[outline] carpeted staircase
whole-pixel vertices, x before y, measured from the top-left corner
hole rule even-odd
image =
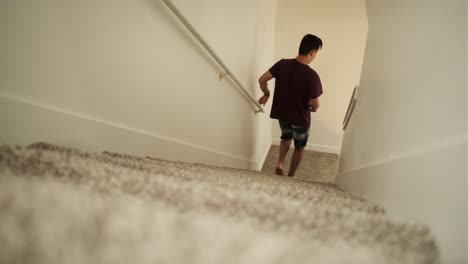
[[[0,263],[256,263],[438,263],[439,256],[431,233],[426,226],[388,218],[381,207],[369,203],[360,197],[343,191],[332,184],[315,182],[305,178],[291,178],[272,175],[266,173],[160,160],[147,157],[138,157],[108,152],[90,153],[63,147],[40,143],[25,147],[0,146]]]

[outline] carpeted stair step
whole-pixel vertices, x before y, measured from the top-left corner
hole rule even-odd
[[[311,204],[327,206],[328,204],[356,211],[365,211],[369,213],[384,213],[383,208],[369,203],[360,197],[343,191],[333,185],[327,184],[317,183],[302,179],[273,176],[251,171],[217,167],[198,164],[194,164],[179,162],[166,161],[107,152],[93,154],[87,153],[77,150],[42,143],[31,146],[30,149],[52,150],[61,153],[66,154],[66,157],[79,157],[105,163],[110,165],[133,169],[156,175],[164,175],[177,178],[190,182],[195,181],[208,183],[211,187],[220,186],[218,187],[228,186],[232,190],[240,189],[244,192],[265,192],[269,195],[291,199],[297,198],[301,201],[307,201]],[[58,160],[53,163],[58,165],[64,162]],[[100,163],[93,162],[94,166],[100,166]],[[56,155],[55,157],[62,159],[62,155]],[[47,165],[52,162],[46,161]],[[78,170],[80,166],[74,169]]]
[[[331,231],[320,231],[314,236],[306,237],[279,229],[259,228],[259,224],[247,218],[241,220],[224,216],[211,212],[204,213],[192,211],[181,212],[166,204],[145,201],[130,195],[108,196],[79,187],[59,182],[50,178],[30,178],[17,175],[2,169],[0,180],[0,240],[2,244],[0,248],[0,263],[176,263],[324,263],[328,264],[337,263],[436,263],[437,256],[433,254],[433,242],[426,229],[416,226],[400,224],[389,225],[387,230],[382,227],[377,235],[385,238],[376,243],[363,236],[372,237],[376,229],[370,224],[366,234],[361,230],[349,231],[344,235],[323,239]],[[355,224],[368,224],[351,217],[348,221]],[[333,232],[342,232],[340,228]]]
[[[60,230],[95,228],[104,230],[104,237],[118,236],[119,230],[107,230],[109,222],[120,221],[128,227],[122,233],[139,237],[146,228],[160,232],[161,226],[132,227],[123,214],[137,202],[139,210],[136,214],[148,217],[160,225],[160,221],[177,221],[181,224],[170,225],[165,236],[174,236],[185,241],[182,247],[174,239],[148,235],[146,243],[160,245],[167,239],[173,255],[165,256],[170,260],[162,263],[181,263],[177,251],[184,248],[194,256],[192,263],[215,263],[224,262],[214,253],[210,262],[203,257],[206,252],[197,244],[200,240],[185,232],[216,233],[231,255],[243,256],[245,263],[283,263],[288,259],[296,259],[295,263],[306,263],[306,259],[314,263],[357,263],[437,263],[438,257],[436,246],[428,228],[418,224],[389,219],[380,207],[368,204],[365,200],[346,193],[333,186],[300,179],[268,175],[255,172],[146,158],[113,153],[88,153],[78,150],[45,144],[36,144],[28,148],[0,146],[0,205],[1,211],[0,226],[15,225],[16,221],[25,222],[25,232],[11,233],[19,239],[27,240],[28,236],[39,233],[48,236],[39,229],[47,227],[47,215],[33,208],[50,204],[54,208],[50,214],[85,214],[91,219],[100,219],[96,226],[74,222],[74,218],[52,219]],[[270,239],[269,249],[275,257],[270,259],[262,246],[258,247],[260,259],[256,259],[247,248],[241,246],[257,239],[264,242],[266,238]],[[17,241],[4,228],[0,233],[0,239],[7,247],[15,247]],[[102,241],[94,241],[90,235],[78,235],[76,242],[100,247]],[[45,255],[42,243],[27,244],[18,254],[25,254],[24,250],[33,250]],[[120,249],[122,245],[103,238],[107,247]],[[188,219],[192,219],[197,223],[210,222],[213,226],[192,225]],[[247,238],[238,238],[234,232],[241,232],[248,229]],[[90,206],[96,200],[104,214]],[[147,253],[150,260],[158,259],[162,255]],[[51,246],[55,250],[60,249],[60,238],[57,245]],[[290,251],[284,251],[292,245],[297,249]],[[206,245],[216,249],[216,242]],[[344,252],[348,252],[350,256],[339,256]],[[18,210],[21,219],[17,219],[15,215]],[[287,241],[292,244],[286,246],[282,241]],[[41,242],[48,237],[40,237]],[[55,186],[48,191],[48,186]]]

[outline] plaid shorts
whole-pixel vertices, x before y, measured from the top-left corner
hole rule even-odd
[[[279,120],[279,124],[282,132],[281,139],[286,140],[293,139],[294,141],[294,145],[296,149],[303,149],[307,144],[308,139],[309,135],[309,127],[304,127],[292,125],[286,122]]]

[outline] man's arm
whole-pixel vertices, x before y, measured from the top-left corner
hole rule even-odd
[[[267,71],[259,78],[258,82],[259,81],[260,88],[264,94],[258,101],[260,104],[265,105],[270,95],[270,91],[269,91],[267,82],[273,78],[272,74],[268,71]]]
[[[311,112],[316,112],[320,105],[319,98],[317,97],[318,98],[310,99],[310,102]]]

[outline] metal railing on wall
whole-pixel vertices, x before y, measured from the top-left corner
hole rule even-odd
[[[173,13],[187,29],[193,36],[205,49],[218,64],[224,72],[220,73],[220,79],[227,75],[239,89],[242,93],[255,108],[255,113],[263,112],[264,114],[265,110],[250,93],[241,83],[235,76],[232,72],[209,45],[190,23],[177,8],[170,0],[161,0]]]
[[[355,107],[358,97],[358,86],[355,86],[353,93],[351,97],[343,123],[343,130],[345,130],[349,122],[354,111]]]

